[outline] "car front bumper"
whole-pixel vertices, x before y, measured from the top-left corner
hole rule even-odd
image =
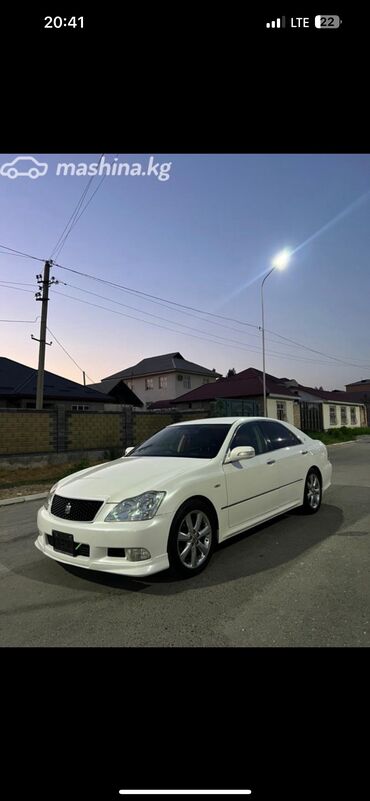
[[[333,471],[332,465],[330,461],[326,461],[328,462],[323,466],[322,471],[322,491],[324,492],[331,486],[332,480],[332,469]]]
[[[84,522],[65,520],[51,514],[45,507],[40,507],[37,517],[38,536],[34,544],[43,554],[59,562],[87,569],[136,577],[144,577],[169,568],[167,547],[170,524],[170,518],[166,515],[158,515],[147,521],[119,523],[105,523],[104,521]],[[88,546],[89,555],[75,555],[55,550],[48,538],[53,536],[54,531],[72,535],[75,542]],[[137,548],[147,548],[151,557],[142,561],[130,561],[127,557],[108,555],[108,549],[120,549]]]

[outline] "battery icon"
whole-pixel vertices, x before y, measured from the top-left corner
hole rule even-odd
[[[317,28],[330,29],[339,28],[342,21],[338,15],[316,15],[315,18],[315,27]]]

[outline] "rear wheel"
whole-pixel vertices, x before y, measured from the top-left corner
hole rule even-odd
[[[303,513],[308,514],[313,514],[317,512],[321,506],[322,494],[322,490],[321,481],[318,472],[312,468],[307,475],[305,484],[304,495],[304,500],[302,508]]]
[[[212,512],[203,500],[195,498],[183,504],[175,516],[171,527],[168,544],[168,553],[170,565],[174,572],[180,575],[189,577],[197,574],[204,570],[210,560],[216,541],[216,526]]]

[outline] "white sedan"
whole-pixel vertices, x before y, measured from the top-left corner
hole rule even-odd
[[[323,492],[331,485],[332,468],[325,445],[287,423],[268,418],[252,417],[223,417],[171,424],[140,445],[126,450],[125,456],[110,463],[88,468],[64,478],[53,486],[37,517],[38,533],[36,547],[47,556],[62,563],[129,576],[142,577],[170,568],[178,574],[188,576],[197,574],[207,566],[216,544],[290,509],[300,506],[305,513],[315,514],[320,506]]]

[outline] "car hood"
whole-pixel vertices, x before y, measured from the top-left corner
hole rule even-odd
[[[102,499],[108,502],[118,502],[124,499],[150,490],[169,491],[180,477],[200,472],[211,460],[175,457],[125,457],[111,463],[93,467],[67,477],[58,483],[56,493],[67,498],[94,499]]]

